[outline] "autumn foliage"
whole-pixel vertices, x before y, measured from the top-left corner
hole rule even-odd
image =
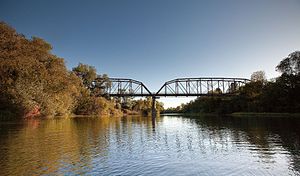
[[[103,98],[92,97],[91,93],[86,86],[87,80],[77,75],[79,72],[68,71],[65,65],[64,60],[51,53],[52,48],[50,44],[40,38],[34,37],[27,39],[24,35],[17,33],[14,29],[1,21],[0,26],[0,84],[0,111],[2,115],[13,115],[26,117],[39,115],[42,116],[53,116],[70,114],[75,112],[79,113],[87,114],[91,113],[96,114],[110,113],[112,102]],[[91,70],[92,74],[96,75],[96,70]],[[82,101],[87,102],[84,105]]]

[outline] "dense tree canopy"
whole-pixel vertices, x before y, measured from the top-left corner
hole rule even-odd
[[[0,99],[1,106],[4,110],[13,109],[17,110],[21,113],[28,113],[34,109],[41,112],[44,115],[62,115],[70,112],[74,106],[76,97],[79,93],[77,87],[80,87],[80,82],[77,76],[66,69],[63,59],[56,56],[51,53],[52,46],[42,39],[35,37],[27,39],[22,35],[17,33],[15,30],[4,23],[0,23],[0,64],[1,100]]]
[[[1,84],[0,91],[0,112],[6,114],[15,114],[19,116],[30,116],[39,115],[48,116],[63,115],[72,113],[81,114],[108,114],[114,112],[114,104],[104,98],[92,96],[90,89],[92,81],[96,79],[96,71],[94,67],[82,64],[80,64],[72,71],[68,71],[64,63],[64,59],[56,56],[51,53],[52,46],[42,39],[35,37],[28,39],[23,35],[18,33],[12,28],[1,21],[0,26],[0,80]],[[107,79],[107,75],[102,76]]]

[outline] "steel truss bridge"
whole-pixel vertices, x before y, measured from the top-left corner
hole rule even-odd
[[[136,80],[123,78],[108,78],[108,81],[101,78],[96,79],[93,84],[93,88],[98,87],[103,90],[102,94],[107,95],[111,97],[152,97],[152,116],[153,120],[156,117],[155,100],[160,97],[175,97],[202,96],[211,96],[232,95],[242,86],[251,80],[243,78],[232,78],[210,77],[204,77],[200,78],[180,78],[168,81],[164,83],[160,89],[156,92],[152,92],[141,82]],[[103,86],[104,83],[107,86]]]
[[[225,95],[233,95],[240,87],[244,85],[251,80],[243,78],[232,78],[210,77],[203,77],[201,78],[180,78],[172,80],[165,82],[157,92],[151,92],[142,82],[135,80],[131,79],[119,78],[109,78],[108,82],[111,84],[102,88],[104,88],[104,93],[112,97],[171,97],[169,96],[176,97],[200,96]]]

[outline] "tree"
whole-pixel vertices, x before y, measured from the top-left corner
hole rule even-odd
[[[93,80],[94,82],[97,76],[95,67],[80,63],[79,62],[78,66],[73,68],[72,70],[76,75],[82,79],[82,81],[86,88],[91,88]]]
[[[49,115],[61,115],[70,113],[74,107],[78,93],[78,89],[81,85],[79,79],[66,69],[64,59],[57,57],[51,53],[52,46],[42,39],[35,37],[28,39],[23,35],[16,32],[13,28],[2,22],[0,25],[0,78],[1,85],[0,90],[1,97],[0,102],[0,111],[5,110],[10,112],[23,114],[23,116],[36,113],[36,114]]]
[[[79,63],[78,66],[73,68],[72,70],[77,76],[81,78],[82,82],[86,88],[90,90],[92,95],[95,96],[106,96],[106,98],[110,98],[109,97],[105,95],[105,89],[111,87],[111,83],[107,74],[99,75],[97,75],[95,67],[85,64]]]
[[[283,74],[292,75],[290,74],[297,75],[300,73],[300,51],[296,51],[292,53],[288,55],[289,56],[285,58],[277,65],[276,70],[282,73]]]
[[[257,71],[253,73],[252,73],[251,77],[251,81],[254,82],[259,82],[264,83],[266,80],[265,72],[263,71]]]

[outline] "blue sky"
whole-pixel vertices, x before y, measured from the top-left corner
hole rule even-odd
[[[249,78],[254,71],[264,70],[269,79],[278,75],[275,69],[280,60],[292,52],[300,49],[300,0],[272,0],[268,1],[258,0],[247,1],[243,0],[198,1],[188,0],[129,0],[61,1],[52,0],[46,1],[30,1],[0,0],[0,20],[6,22],[28,37],[35,36],[41,37],[53,45],[53,53],[60,57],[65,58],[68,68],[72,68],[80,62],[95,66],[99,74],[106,73],[113,77],[123,77],[136,79],[144,82],[151,91],[157,91],[164,82],[179,77],[202,77],[207,76],[242,77]],[[187,101],[187,98],[163,98],[162,100],[167,106],[174,106]]]

